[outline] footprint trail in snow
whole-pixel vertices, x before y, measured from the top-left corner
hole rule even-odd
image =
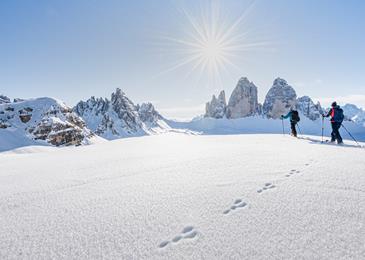
[[[223,210],[223,214],[225,214],[225,215],[231,212],[232,211],[242,208],[246,207],[247,205],[247,203],[243,201],[241,200],[243,199],[236,199],[233,204],[234,205],[230,206],[230,208],[225,210],[224,212]]]
[[[289,177],[295,174],[296,173],[300,173],[300,171],[298,170],[293,169],[289,172],[290,173],[284,176]]]
[[[267,182],[269,183],[265,183],[264,187],[258,190],[257,189],[257,193],[261,193],[270,189],[272,189],[276,187],[276,186],[271,183]]]
[[[175,236],[170,240],[166,240],[160,243],[158,247],[160,248],[164,248],[170,244],[176,244],[182,241],[182,240],[191,239],[195,238],[198,234],[198,231],[192,226],[188,226],[184,227],[180,234],[179,234]]]

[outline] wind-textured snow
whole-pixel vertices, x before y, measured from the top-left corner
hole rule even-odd
[[[362,259],[365,254],[365,174],[365,149],[357,148],[350,142],[345,146],[321,144],[318,137],[308,137],[300,139],[279,135],[243,135],[201,136],[174,134],[159,135],[116,140],[89,146],[57,148],[47,147],[29,147],[0,154],[0,259]]]

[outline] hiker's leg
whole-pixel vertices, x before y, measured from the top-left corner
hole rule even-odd
[[[335,123],[331,123],[332,130],[331,135],[331,142],[335,142],[336,141],[336,137],[335,128],[336,128]]]
[[[341,124],[339,123],[337,123],[337,134],[336,132],[337,136],[337,141],[338,143],[342,143],[343,141],[341,136],[339,130],[341,126]]]
[[[294,137],[297,137],[296,124],[296,123],[291,122],[291,126],[292,134]]]

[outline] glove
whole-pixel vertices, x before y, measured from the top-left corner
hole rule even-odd
[[[282,115],[279,117],[282,119],[285,117]]]

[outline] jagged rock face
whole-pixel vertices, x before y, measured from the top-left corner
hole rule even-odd
[[[296,107],[296,93],[294,89],[289,85],[287,83],[284,79],[278,78],[274,80],[273,85],[267,94],[263,106],[263,113],[269,118],[277,119],[282,115],[287,113],[290,109]]]
[[[221,91],[217,99],[215,95],[214,94],[211,101],[206,103],[206,112],[204,116],[205,117],[217,118],[222,118],[225,116],[226,110],[226,103],[225,92],[223,91]]]
[[[83,120],[74,113],[73,113],[71,108],[56,100],[49,98],[40,98],[36,99],[21,101],[12,103],[8,103],[0,105],[0,125],[1,131],[11,131],[14,133],[27,137],[32,140],[40,140],[56,146],[67,145],[78,145],[88,143],[89,139],[94,136],[90,130],[86,128]]]
[[[315,105],[311,98],[307,96],[304,96],[297,99],[297,103],[296,106],[298,111],[299,111],[305,116],[311,120],[314,120],[312,121],[319,119],[323,113],[323,110],[319,102],[316,104]]]
[[[96,100],[94,96],[93,96],[85,102],[81,101],[75,106],[73,110],[81,117],[86,116],[87,113],[92,109],[94,114],[98,116],[98,115],[103,114],[107,111],[108,111],[110,105],[110,101],[108,99],[98,98]]]
[[[9,98],[7,96],[3,95],[0,94],[0,104],[9,103],[11,102]]]
[[[260,102],[258,105],[257,112],[258,115],[262,115],[263,113],[263,106]]]
[[[111,94],[111,100],[100,98],[91,97],[87,102],[81,101],[75,106],[74,110],[79,116],[83,118],[89,128],[97,134],[108,139],[113,139],[121,137],[130,136],[136,134],[138,135],[142,128],[142,122],[140,121],[136,106],[126,96],[120,89],[116,89],[116,92]]]
[[[127,98],[124,92],[123,92],[118,88],[117,88],[115,93],[112,93],[111,100],[111,104],[113,109],[116,113],[119,119],[120,119],[125,123],[126,127],[130,129],[131,131],[136,132],[141,128],[142,128],[141,122],[139,119],[137,108],[130,99]]]
[[[112,93],[111,100],[100,98],[91,97],[87,102],[81,101],[75,106],[74,110],[79,116],[83,118],[87,126],[98,135],[108,139],[113,139],[132,136],[138,136],[150,134],[150,127],[157,126],[157,121],[162,118],[155,109],[152,104],[149,103],[136,106],[120,89],[116,89],[115,93]]]
[[[258,113],[258,108],[259,108],[258,104],[257,87],[245,77],[239,80],[236,87],[233,91],[229,100],[227,108],[227,113],[226,111],[227,118],[241,118],[245,117],[252,116]]]
[[[67,122],[57,120],[53,117],[44,117],[41,121],[31,132],[36,140],[45,140],[52,144],[57,146],[64,145],[80,145],[85,137],[83,133],[84,126],[84,122],[82,120],[72,113],[68,113],[64,115],[67,118]]]
[[[137,105],[137,110],[141,121],[145,123],[146,124],[150,124],[148,125],[153,126],[157,125],[157,123],[158,121],[163,119],[161,115],[155,110],[154,106],[150,103],[142,103],[141,105]]]
[[[19,98],[14,98],[13,102],[16,103],[16,102],[20,102],[25,101],[25,99]]]
[[[343,108],[345,118],[359,124],[365,125],[365,112],[363,109],[359,108],[355,105],[351,104],[347,104],[342,107],[342,110]]]

